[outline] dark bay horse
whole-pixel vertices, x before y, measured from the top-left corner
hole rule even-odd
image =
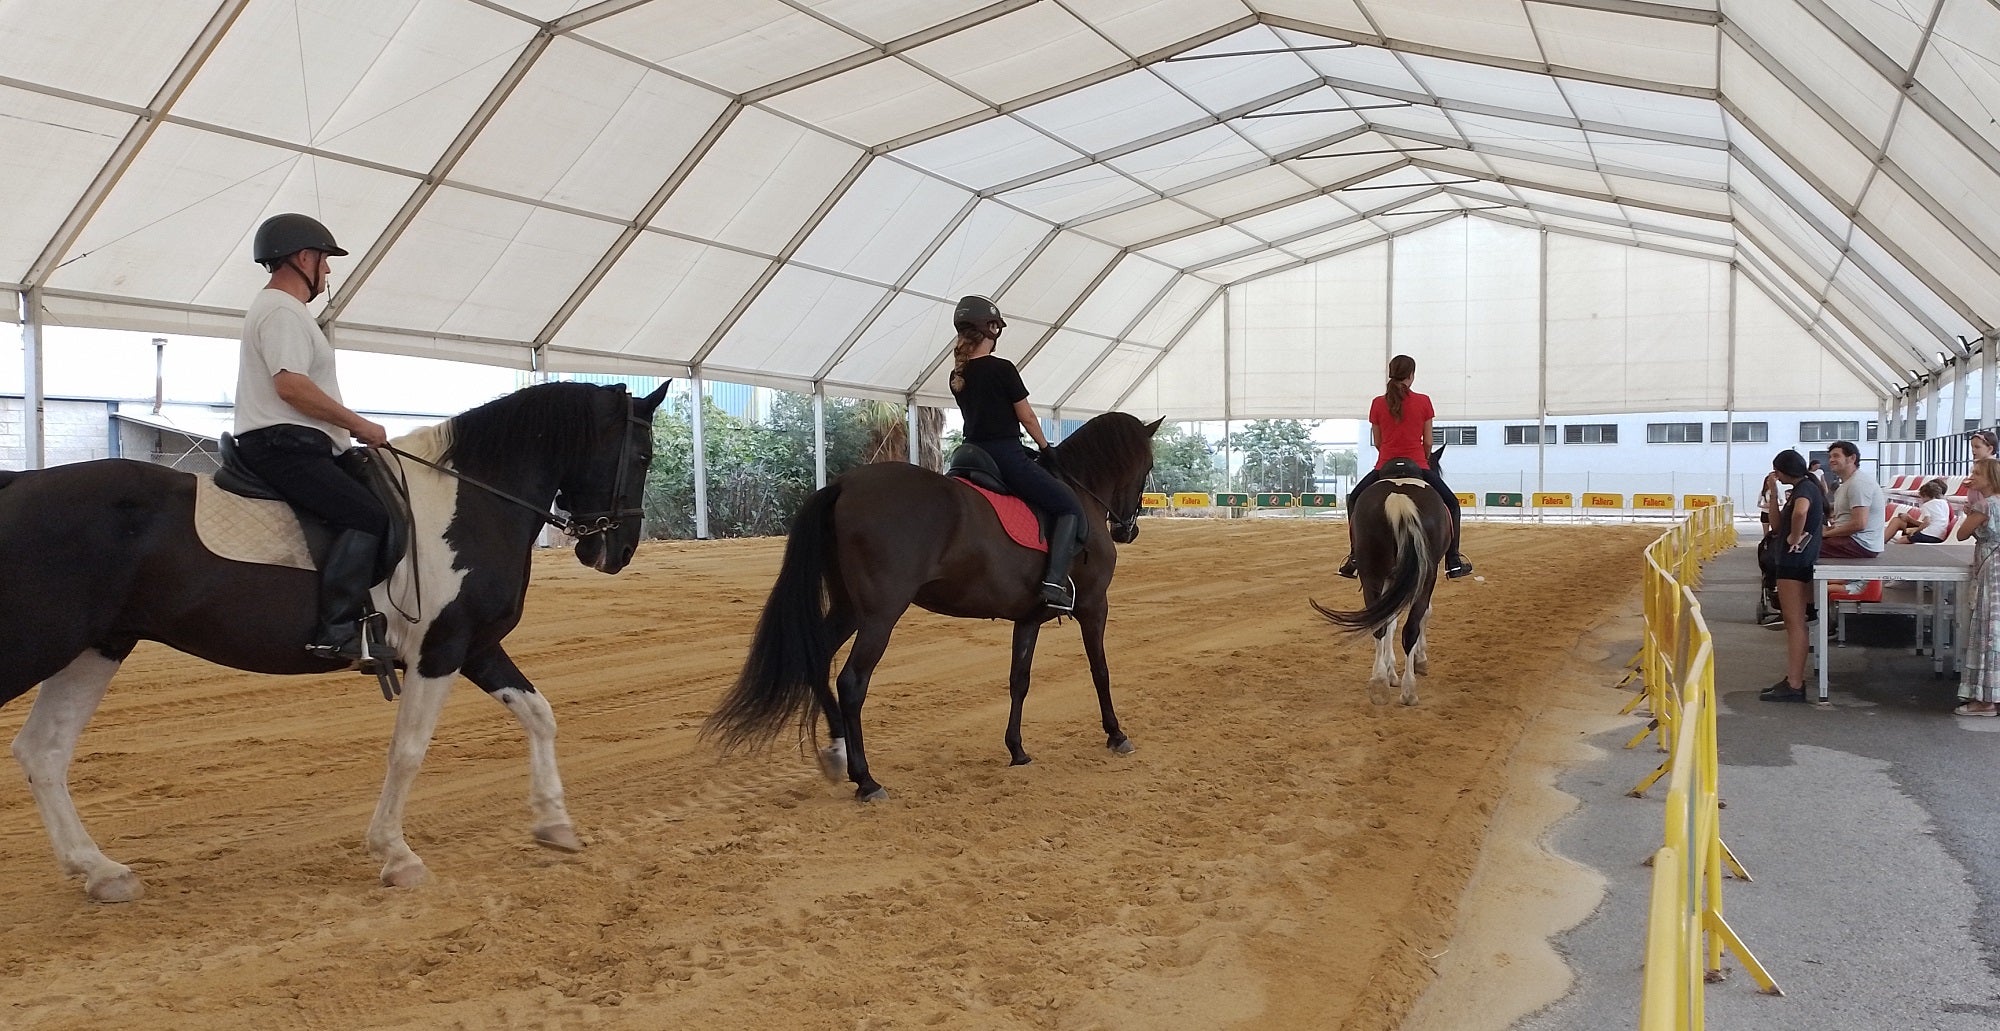
[[[623,388],[561,382],[530,387],[391,442],[409,457],[437,462],[489,489],[393,456],[409,488],[412,528],[409,554],[373,596],[378,610],[391,614],[390,644],[408,663],[382,794],[366,837],[386,886],[414,885],[425,877],[424,864],[403,839],[403,807],[455,675],[460,672],[516,715],[530,740],[532,833],[541,844],[568,851],[581,849],[566,810],[554,752],[555,722],[550,706],[505,654],[500,642],[520,619],[534,545],[551,501],[572,514],[578,562],[609,574],[624,568],[637,548],[641,490],[652,455],[651,421],[667,387],[636,400]],[[0,705],[41,686],[11,750],[25,771],[61,869],[84,877],[90,898],[111,903],[139,898],[144,886],[129,868],[108,858],[85,830],[68,792],[67,775],[74,747],[118,668],[140,640],[156,641],[227,667],[274,674],[324,674],[336,666],[305,651],[317,613],[317,574],[308,570],[225,560],[206,550],[193,529],[196,476],[152,464],[113,459],[0,476]]]
[[[1413,467],[1403,476],[1390,467],[1357,498],[1349,517],[1353,530],[1353,546],[1363,593],[1363,608],[1353,611],[1333,611],[1312,600],[1310,604],[1328,621],[1351,632],[1371,631],[1377,642],[1376,659],[1369,685],[1371,701],[1386,704],[1391,686],[1399,686],[1402,705],[1417,705],[1417,676],[1428,672],[1426,622],[1440,566],[1451,542],[1452,520],[1448,506]],[[1430,461],[1435,469],[1445,448],[1433,450]],[[1397,666],[1407,663],[1399,676]]]
[[[831,781],[848,777],[863,801],[887,797],[868,769],[860,718],[870,679],[900,618],[912,603],[947,616],[1012,620],[1011,707],[1005,742],[1015,766],[1032,761],[1021,742],[1022,711],[1040,627],[1051,616],[1038,599],[1044,555],[1011,542],[990,504],[971,487],[914,465],[889,463],[860,466],[807,499],[794,521],[776,583],[763,609],[741,677],[704,728],[727,748],[764,743],[794,720],[809,737],[815,716],[823,717],[832,740],[820,753],[821,768]],[[1087,422],[1053,450],[1059,476],[1076,490],[1090,533],[1072,571],[1078,621],[1098,698],[1108,747],[1122,754],[1133,749],[1115,717],[1103,644],[1117,544],[1135,540],[1144,483],[1153,466],[1151,439],[1161,421],[1145,424],[1124,413],[1107,413]],[[852,636],[854,644],[838,677],[838,698],[827,684],[833,654]]]

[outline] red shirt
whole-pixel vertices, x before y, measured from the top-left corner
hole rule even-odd
[[[1386,396],[1377,396],[1371,404],[1368,420],[1379,436],[1377,469],[1397,458],[1408,458],[1422,468],[1429,469],[1429,443],[1424,434],[1425,424],[1434,418],[1434,407],[1426,394],[1412,392],[1404,398],[1402,420],[1396,420],[1390,414]]]

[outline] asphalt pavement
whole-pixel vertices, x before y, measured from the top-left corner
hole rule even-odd
[[[1724,916],[1782,987],[1785,997],[1763,995],[1733,956],[1724,956],[1729,979],[1706,989],[1707,1027],[1716,1031],[1864,1031],[1913,1029],[2000,1030],[2000,720],[1954,717],[1956,678],[1935,676],[1930,659],[1911,653],[1909,619],[1883,616],[1851,620],[1849,645],[1832,647],[1830,706],[1759,702],[1757,692],[1783,675],[1783,635],[1754,625],[1759,571],[1747,544],[1711,562],[1698,595],[1716,644],[1722,837],[1754,880],[1724,882]],[[1636,800],[1624,793],[1662,758],[1650,742],[1631,752],[1622,749],[1635,724],[1596,740],[1606,757],[1572,769],[1557,780],[1582,806],[1548,835],[1551,849],[1605,873],[1609,893],[1595,914],[1556,942],[1577,975],[1570,995],[1514,1025],[1519,1031],[1636,1028],[1649,872],[1641,863],[1660,844],[1665,783]]]

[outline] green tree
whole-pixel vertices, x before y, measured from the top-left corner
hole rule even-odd
[[[1246,492],[1275,492],[1304,493],[1312,490],[1312,475],[1317,448],[1311,439],[1311,433],[1318,423],[1308,424],[1298,420],[1255,420],[1230,435],[1229,442],[1238,463],[1232,479],[1234,489]]]
[[[1184,426],[1172,425],[1163,428],[1153,439],[1154,473],[1159,489],[1164,492],[1211,492],[1220,479],[1215,460],[1215,448],[1200,435],[1188,432]]]
[[[1357,472],[1357,453],[1355,449],[1350,448],[1327,453],[1328,465],[1327,472],[1332,476],[1353,478]]]

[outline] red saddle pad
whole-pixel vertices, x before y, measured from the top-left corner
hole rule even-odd
[[[978,492],[992,505],[1004,529],[1017,544],[1035,550],[1044,552],[1048,550],[1046,542],[1041,539],[1041,532],[1037,516],[1023,500],[1016,496],[997,494],[969,481],[961,480],[963,484]]]

